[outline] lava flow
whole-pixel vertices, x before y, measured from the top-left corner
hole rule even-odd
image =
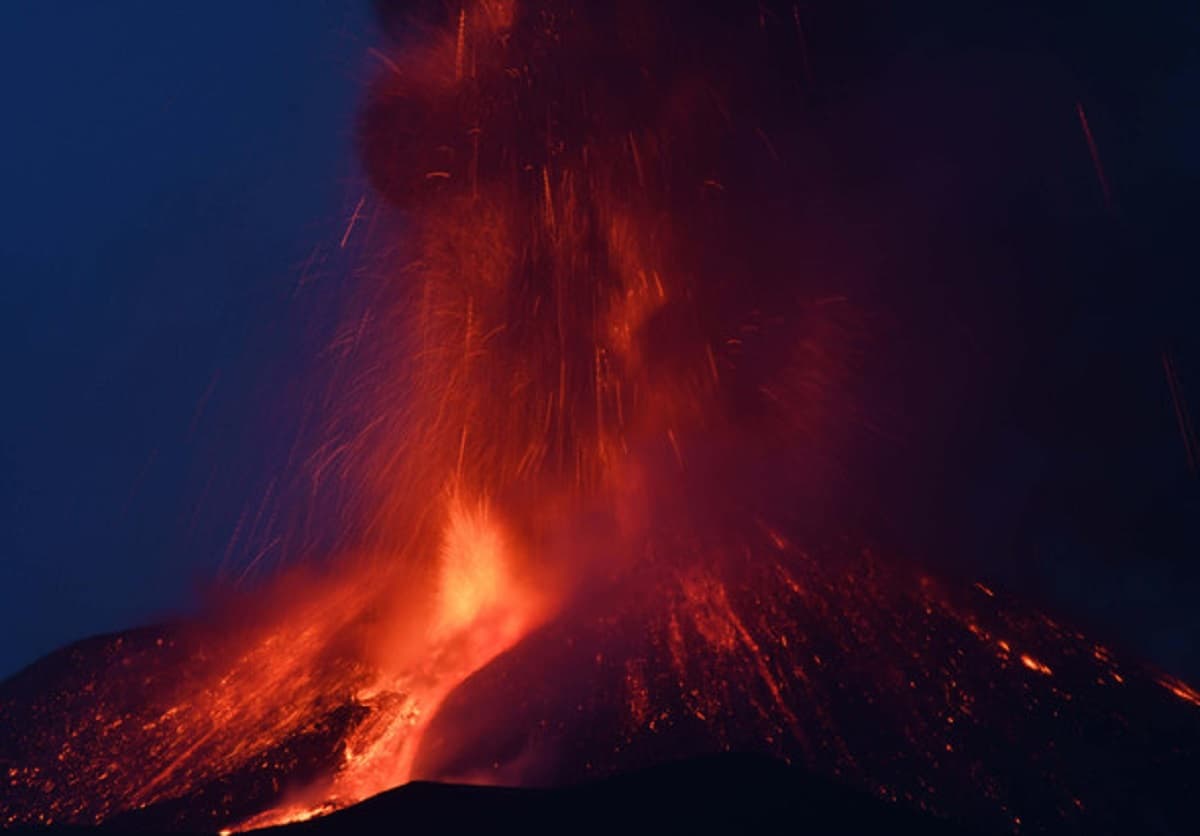
[[[312,457],[323,473],[336,469],[360,499],[352,550],[322,571],[294,572],[199,622],[91,640],[46,658],[0,687],[0,758],[7,774],[0,823],[147,823],[179,829],[245,829],[311,818],[419,777],[519,784],[561,783],[722,749],[766,751],[900,802],[989,827],[1106,829],[1138,820],[1144,803],[1171,821],[1185,803],[1175,795],[1200,753],[1200,698],[1188,685],[1115,660],[1111,651],[983,586],[959,591],[835,537],[824,519],[840,441],[857,412],[847,392],[856,348],[854,319],[823,277],[797,275],[792,259],[809,163],[790,154],[805,130],[796,115],[809,71],[799,6],[779,0],[716,3],[556,0],[474,0],[380,5],[399,34],[363,111],[363,155],[378,196],[397,213],[404,267],[389,272],[354,331],[359,362],[327,444]]]

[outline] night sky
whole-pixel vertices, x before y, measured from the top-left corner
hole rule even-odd
[[[0,259],[4,394],[0,432],[0,675],[71,639],[155,619],[188,605],[219,566],[244,511],[252,518],[285,460],[299,414],[297,392],[334,319],[311,316],[313,291],[338,278],[328,259],[363,188],[354,155],[354,120],[368,64],[370,14],[363,4],[336,2],[265,3],[27,2],[5,3],[0,28],[0,84],[5,113],[0,139],[0,180],[4,185]]]
[[[861,384],[883,430],[856,451],[857,504],[875,539],[950,573],[997,583],[1140,655],[1199,679],[1200,481],[1189,464],[1162,363],[1170,356],[1192,414],[1200,415],[1200,339],[1194,249],[1200,165],[1200,12],[1193,4],[1161,2],[1137,10],[1047,9],[1045,4],[861,4],[810,32],[818,87],[812,118],[838,150],[830,155],[830,210],[872,280],[859,286],[864,309],[887,313]],[[337,246],[365,186],[355,158],[355,114],[376,64],[367,51],[376,40],[366,2],[7,2],[0,31],[0,75],[5,117],[0,135],[0,304],[4,403],[0,419],[0,676],[71,640],[165,617],[190,608],[223,566],[241,565],[270,546],[309,425],[314,370],[340,319],[339,300],[353,290],[355,261]],[[1115,197],[1106,207],[1074,109],[1086,109]]]

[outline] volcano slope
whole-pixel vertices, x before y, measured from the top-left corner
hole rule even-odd
[[[515,786],[566,786],[720,752],[768,756],[857,792],[987,831],[1117,833],[1153,826],[1163,833],[1188,833],[1200,748],[1200,696],[1181,681],[1116,659],[1112,651],[980,584],[959,589],[866,553],[810,555],[796,550],[776,533],[764,533],[756,549],[694,569],[654,560],[616,582],[598,583],[573,606],[468,679],[447,698],[423,734],[413,773],[422,780]],[[38,662],[0,686],[0,753],[8,779],[0,801],[6,824],[96,824],[158,830],[216,831],[305,792],[312,814],[342,806],[314,796],[312,788],[345,765],[345,740],[384,707],[342,692],[295,704],[263,732],[229,748],[164,720],[158,683],[186,678],[199,653],[194,631],[178,627],[141,630],[79,643]]]

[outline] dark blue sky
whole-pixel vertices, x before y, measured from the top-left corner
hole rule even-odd
[[[336,245],[365,187],[355,158],[354,129],[374,41],[366,0],[93,3],[11,0],[0,13],[0,373],[0,676],[70,640],[159,618],[188,606],[226,558],[241,564],[267,547],[293,506],[283,485],[297,472],[297,437],[321,422],[308,408],[321,378],[316,359],[340,319],[355,264]],[[821,117],[869,126],[837,140],[854,166],[833,197],[896,198],[895,223],[860,245],[886,267],[877,298],[909,344],[888,348],[878,379],[905,445],[879,440],[860,483],[903,552],[942,555],[935,562],[997,581],[1182,673],[1199,677],[1200,483],[1188,468],[1161,366],[1163,350],[1173,355],[1194,413],[1200,413],[1200,319],[1193,250],[1200,186],[1199,11],[1164,0],[1133,14],[1092,4],[1059,18],[1044,4],[918,4],[847,22],[854,53],[827,31],[813,37],[830,101]],[[1086,102],[1120,207],[1116,217],[1104,210],[1073,108]],[[298,551],[278,544],[267,563]]]
[[[68,640],[145,621],[187,604],[202,579],[213,576],[243,510],[256,507],[281,459],[280,439],[293,437],[295,394],[329,321],[309,319],[305,295],[329,276],[321,266],[362,190],[353,150],[354,117],[368,70],[369,11],[359,2],[73,2],[7,2],[0,16],[0,184],[0,338],[4,394],[0,419],[0,676]],[[311,283],[296,294],[301,275]]]

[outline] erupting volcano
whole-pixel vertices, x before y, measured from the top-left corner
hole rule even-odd
[[[88,640],[45,658],[0,686],[0,823],[98,823],[186,830],[241,830],[314,818],[415,779],[521,786],[560,785],[724,751],[764,753],[899,804],[990,830],[1097,832],[1187,821],[1200,755],[1200,692],[1137,664],[983,583],[959,588],[853,537],[830,510],[841,485],[840,451],[866,418],[853,393],[863,323],[827,277],[798,274],[791,254],[811,207],[803,106],[812,77],[802,6],[785,1],[707,3],[631,0],[380,3],[380,19],[395,36],[361,117],[365,167],[400,231],[378,248],[389,266],[349,330],[358,361],[312,469],[354,487],[353,548],[311,571],[292,570],[198,621]]]

